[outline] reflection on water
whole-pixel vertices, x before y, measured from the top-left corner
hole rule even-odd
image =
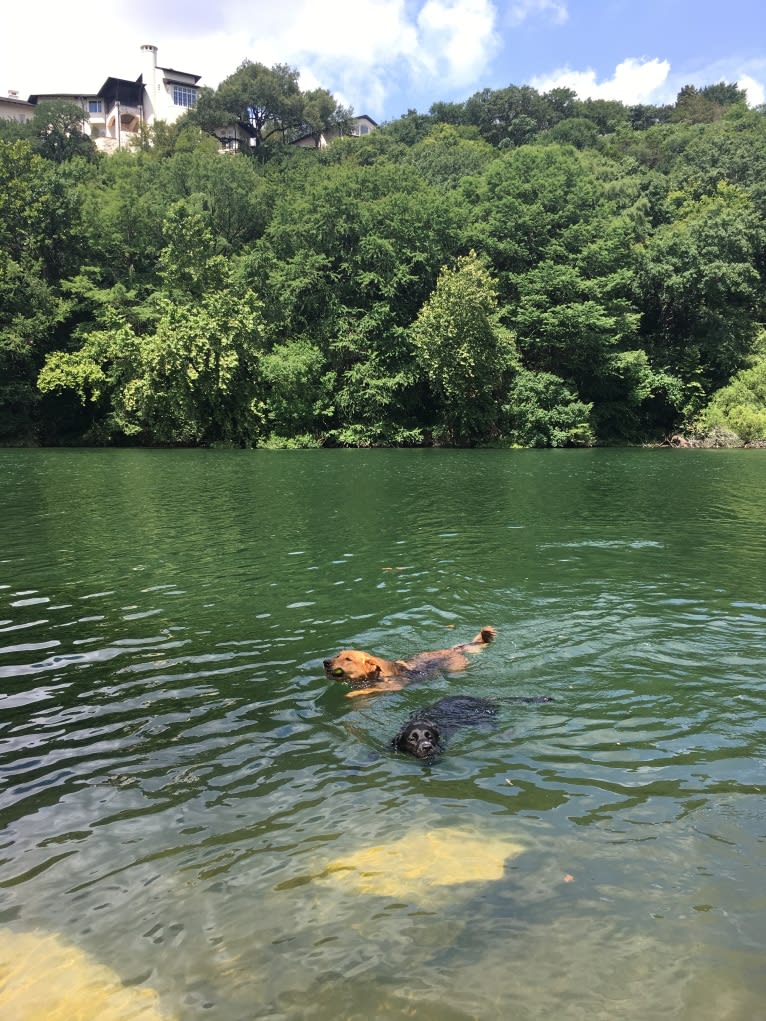
[[[387,452],[0,451],[0,836],[1,934],[44,932],[104,967],[128,990],[157,991],[160,1011],[182,1018],[467,1018],[752,1019],[764,1004],[763,782],[765,741],[761,691],[766,659],[766,531],[763,526],[766,457],[762,452],[761,451]],[[486,623],[498,627],[498,640],[459,677],[440,677],[393,694],[354,701],[322,674],[321,659],[351,645],[392,657],[469,639]],[[505,703],[495,728],[460,731],[438,763],[428,766],[390,751],[390,739],[412,710],[456,690],[487,696],[550,694],[550,704]],[[463,834],[462,859],[449,834]],[[444,842],[429,853],[428,833]]]

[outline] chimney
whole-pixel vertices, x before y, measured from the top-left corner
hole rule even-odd
[[[19,91],[14,89],[10,89],[9,91],[8,89],[8,96],[9,98],[18,99],[19,97]]]
[[[145,124],[152,124],[157,116],[156,109],[158,100],[156,75],[157,63],[157,46],[144,43],[141,47],[142,59],[142,80],[144,88],[143,117]]]
[[[156,68],[156,61],[158,49],[157,46],[149,44],[143,44],[141,48],[145,61],[151,61],[151,66]]]

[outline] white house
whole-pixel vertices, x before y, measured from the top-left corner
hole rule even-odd
[[[171,123],[196,104],[198,83],[201,76],[157,65],[157,46],[144,44],[141,48],[142,58],[142,72],[135,81],[109,77],[97,92],[89,94],[37,94],[29,97],[29,106],[43,101],[64,99],[79,104],[84,112],[83,130],[94,138],[97,149],[108,152],[127,147],[138,135],[143,126],[150,126],[160,120]]]
[[[144,126],[151,126],[158,121],[172,123],[196,104],[200,76],[157,65],[157,46],[146,44],[141,47],[141,73],[136,80],[108,77],[98,91],[90,93],[54,93],[30,95],[28,101],[21,100],[16,93],[10,93],[7,99],[0,98],[0,119],[26,120],[32,117],[37,102],[64,100],[78,104],[83,112],[83,131],[91,136],[100,151],[109,152],[128,147],[136,140]],[[252,145],[250,125],[242,123],[216,132],[222,151],[236,152]],[[363,136],[377,128],[377,123],[366,115],[352,117],[344,134],[358,137]],[[294,145],[323,148],[340,135],[336,128],[319,135],[307,135],[296,140]]]
[[[342,133],[346,136],[362,137],[375,130],[379,125],[367,115],[351,116],[347,129]],[[303,147],[323,148],[340,136],[341,132],[333,128],[319,135],[309,134],[296,139],[293,144]]]
[[[34,112],[34,103],[20,99],[19,95],[17,91],[10,91],[6,97],[0,97],[0,120],[13,120],[22,123],[30,120]]]
[[[143,61],[142,74],[139,80],[143,82],[144,122],[150,125],[159,120],[171,123],[197,104],[197,85],[201,76],[157,66],[157,47],[152,45],[141,46]]]

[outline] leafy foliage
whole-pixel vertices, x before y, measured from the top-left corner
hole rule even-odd
[[[558,447],[578,445],[591,445],[596,438],[591,423],[592,405],[582,402],[560,377],[552,373],[531,371],[524,369],[518,373],[509,392],[506,410],[509,422],[509,438],[517,445],[528,447]]]
[[[761,443],[764,414],[762,335],[766,294],[766,111],[747,109],[742,90],[728,82],[681,90],[675,103],[659,107],[580,99],[570,90],[511,85],[406,115],[363,138],[341,138],[324,150],[291,146],[298,137],[345,131],[350,113],[322,88],[301,91],[297,69],[244,62],[177,125],[155,125],[134,151],[96,158],[78,106],[40,104],[32,124],[0,123],[0,442],[106,442],[269,445],[508,444],[555,446],[652,441],[684,427]],[[232,126],[251,141],[240,154],[219,155],[212,134]]]
[[[705,431],[728,430],[734,433],[745,443],[766,442],[766,354],[761,353],[756,359],[753,365],[735,374],[730,383],[715,393],[703,416],[701,423]]]
[[[470,444],[497,437],[501,429],[498,399],[506,388],[509,375],[516,363],[516,350],[511,334],[501,324],[497,315],[497,294],[495,284],[474,251],[457,261],[456,268],[442,271],[433,293],[422,308],[410,331],[418,365],[429,383],[435,402],[437,416],[435,430],[439,438],[453,444]]]

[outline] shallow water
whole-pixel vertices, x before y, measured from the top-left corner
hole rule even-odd
[[[763,680],[766,662],[766,451],[407,451],[237,452],[0,450],[0,924],[6,931],[54,933],[133,985],[155,989],[166,1014],[184,1019],[333,1018],[700,1019],[746,1021],[764,1015],[766,927]],[[459,677],[440,677],[385,696],[347,700],[344,686],[324,678],[320,660],[345,646],[362,647],[392,658],[469,639],[486,623],[498,628],[498,639]],[[411,711],[451,691],[489,696],[550,694],[554,703],[504,705],[496,727],[459,733],[441,760],[428,766],[391,753],[388,740]],[[465,839],[465,860],[424,860],[423,834],[453,838]],[[424,875],[407,878],[387,845],[405,840]],[[489,876],[472,854],[477,841],[501,857],[500,871]],[[381,880],[332,866],[364,854]]]

